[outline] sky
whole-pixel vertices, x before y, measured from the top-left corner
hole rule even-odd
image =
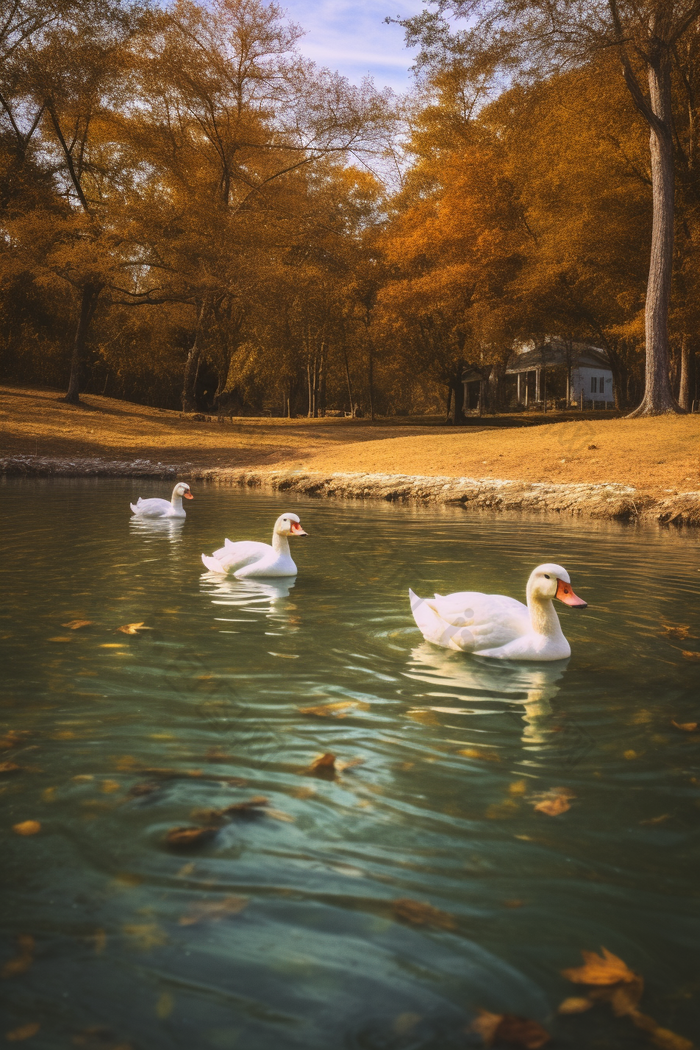
[[[400,26],[384,24],[385,17],[405,17],[419,12],[423,7],[422,0],[279,0],[280,6],[285,9],[290,20],[300,25],[307,32],[298,43],[301,52],[318,64],[340,72],[355,84],[369,74],[379,89],[387,86],[399,93],[407,90],[411,82],[410,69],[413,53],[404,47],[404,34]]]

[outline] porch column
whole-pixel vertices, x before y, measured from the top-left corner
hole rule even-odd
[[[524,402],[526,409],[529,405],[529,381],[528,383],[529,376],[529,372],[524,372],[525,380],[525,398]]]
[[[538,403],[541,399],[541,369],[537,367],[536,372],[536,380],[535,399]]]
[[[517,404],[520,405],[521,403],[521,374],[519,371],[517,374]]]

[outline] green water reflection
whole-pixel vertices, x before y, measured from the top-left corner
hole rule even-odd
[[[651,1046],[647,1036],[605,1007],[574,1017],[556,1017],[557,1003],[577,991],[559,973],[580,961],[579,951],[605,945],[646,978],[643,1011],[688,1038],[700,1030],[698,833],[700,736],[672,726],[698,720],[698,662],[682,654],[700,652],[700,554],[693,534],[366,505],[291,500],[198,484],[185,523],[131,524],[128,500],[169,488],[156,482],[14,482],[2,485],[3,603],[2,760],[21,767],[2,776],[3,890],[0,968],[18,954],[17,937],[35,938],[30,965],[0,981],[3,1033],[30,1023],[41,1025],[26,1045],[254,1050],[337,1048],[448,1050],[482,1043],[466,1031],[478,1008],[535,1018],[566,1048]],[[589,607],[582,615],[560,607],[574,656],[563,664],[510,666],[441,651],[423,642],[411,618],[406,594],[470,588],[521,595],[530,569],[543,560],[563,563]],[[268,539],[274,518],[286,508],[298,512],[310,538],[296,543],[297,581],[218,581],[205,574],[198,557],[229,537]],[[191,854],[167,849],[166,832],[256,795],[266,796],[271,815],[226,818],[213,839]],[[303,774],[323,752],[364,761],[329,780]],[[554,818],[535,810],[536,795],[562,787],[572,794],[569,811]],[[422,926],[402,917],[400,898],[439,908]],[[325,719],[298,709],[350,702]],[[27,820],[41,823],[38,834],[22,837],[10,829]],[[131,636],[114,630],[132,622],[149,628]]]

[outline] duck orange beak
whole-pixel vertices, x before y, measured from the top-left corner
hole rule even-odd
[[[587,603],[575,594],[570,584],[559,579],[555,598],[572,607],[579,608],[583,608],[587,607]]]
[[[290,527],[290,534],[297,536],[307,536],[308,534],[301,526],[298,522],[291,522]]]
[[[186,498],[188,499],[192,499],[194,498],[192,494],[188,491],[183,494],[185,499]]]

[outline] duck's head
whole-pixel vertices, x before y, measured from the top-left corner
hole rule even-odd
[[[173,492],[173,496],[182,497],[189,499],[193,499],[194,498],[191,493],[189,484],[182,482],[175,485]]]
[[[557,599],[574,608],[584,608],[588,605],[574,593],[568,572],[561,566],[554,563],[546,563],[539,566],[532,572],[528,582],[527,592],[529,597],[543,599]]]
[[[299,517],[295,514],[291,513],[285,513],[278,518],[275,524],[274,531],[276,534],[284,536],[306,536],[308,535],[301,526]]]

